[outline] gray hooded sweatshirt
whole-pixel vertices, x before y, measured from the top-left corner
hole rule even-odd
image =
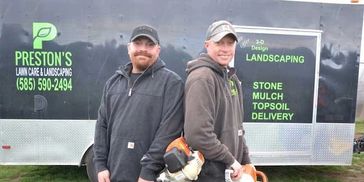
[[[189,62],[187,66],[187,71],[188,75],[185,87],[185,117],[184,132],[187,142],[193,149],[198,150],[203,153],[208,165],[209,161],[224,164],[224,168],[232,165],[235,159],[242,164],[250,163],[250,159],[248,155],[248,148],[245,143],[243,125],[242,127],[243,117],[243,101],[241,85],[233,69],[227,69],[221,66],[210,58],[207,54],[203,54],[197,59]]]
[[[136,79],[133,85],[130,81],[129,73],[132,67],[130,63],[119,69],[107,82],[104,89],[95,130],[94,157],[96,172],[98,172],[109,169],[111,181],[136,182],[139,176],[144,179],[154,181],[159,172],[165,167],[163,157],[167,145],[176,138],[180,136],[183,125],[183,90],[184,86],[180,77],[173,72],[165,68],[165,65],[161,59],[151,66]]]

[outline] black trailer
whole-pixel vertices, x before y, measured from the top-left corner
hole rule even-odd
[[[205,32],[209,24],[215,20],[225,19],[233,23],[240,38],[233,63],[243,84],[245,116],[244,125],[252,162],[257,165],[350,165],[352,160],[352,145],[354,136],[356,103],[358,83],[359,57],[361,48],[363,17],[363,6],[351,4],[336,4],[262,0],[198,0],[155,0],[151,1],[133,0],[107,0],[103,1],[73,0],[54,1],[40,0],[2,0],[0,6],[0,165],[84,165],[93,143],[94,127],[103,86],[106,80],[114,73],[118,66],[128,61],[127,46],[132,28],[140,24],[150,24],[159,30],[161,42],[161,58],[166,62],[167,66],[185,79],[186,63],[203,52]]]

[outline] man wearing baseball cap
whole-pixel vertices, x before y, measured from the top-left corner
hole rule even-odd
[[[152,181],[156,181],[156,177],[165,166],[163,158],[167,145],[181,134],[183,123],[183,82],[179,76],[165,67],[165,63],[159,58],[160,48],[160,43],[157,31],[151,26],[143,25],[135,28],[132,33],[128,47],[128,51],[130,63],[120,67],[113,76],[109,79],[105,85],[97,119],[96,126],[94,144],[94,162],[99,182],[116,181],[136,181],[141,182]]]
[[[238,40],[237,34],[231,24],[227,21],[222,20],[212,23],[209,27],[206,34],[205,47],[208,53],[203,53],[196,59],[187,63],[187,78],[185,88],[185,116],[184,133],[187,143],[195,150],[202,152],[206,160],[197,181],[212,182],[218,182],[225,181],[225,170],[230,168],[234,171],[231,176],[233,180],[237,180],[241,177],[243,170],[242,164],[250,164],[248,148],[245,142],[243,124],[243,101],[241,84],[236,75],[234,69],[229,67],[229,64],[232,60],[234,56],[236,43]]]

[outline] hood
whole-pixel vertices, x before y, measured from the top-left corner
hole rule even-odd
[[[165,67],[165,65],[164,61],[159,58],[158,58],[156,62],[148,67],[148,68],[141,74],[145,76],[152,75],[158,70],[164,67]],[[125,77],[129,77],[129,74],[132,68],[132,63],[130,62],[125,65],[119,67],[119,68],[116,72],[116,73],[124,76]]]
[[[207,67],[211,69],[223,77],[226,73],[226,68],[225,68],[214,61],[211,58],[208,54],[204,53],[200,55],[200,57],[187,63],[187,67],[186,71],[188,75],[189,74],[193,71],[201,67]]]

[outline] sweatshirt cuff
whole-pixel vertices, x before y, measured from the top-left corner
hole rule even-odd
[[[108,170],[106,163],[102,162],[98,162],[94,161],[94,165],[96,172],[96,173],[106,170]]]
[[[142,168],[140,173],[140,177],[144,179],[145,180],[151,181],[155,181],[156,179],[156,175],[154,171],[150,169],[143,167]]]
[[[252,163],[251,162],[251,161],[248,153],[244,153],[242,162],[240,163],[243,165]]]
[[[226,155],[224,162],[228,168],[229,167],[235,162],[235,159],[230,152]]]

